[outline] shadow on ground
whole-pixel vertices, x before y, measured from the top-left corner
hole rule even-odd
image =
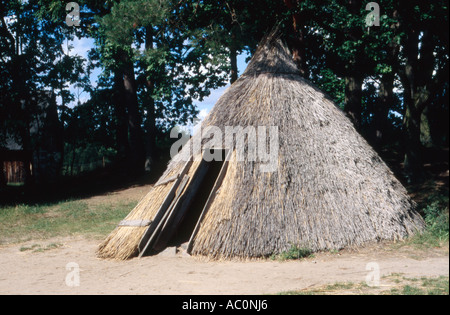
[[[8,187],[0,193],[0,206],[22,204],[28,204],[33,205],[55,203],[62,201],[86,198],[133,187],[154,184],[166,169],[169,158],[167,157],[155,164],[152,172],[136,176],[128,174],[122,167],[113,166],[95,171],[80,176],[61,178],[57,183],[46,185],[31,185],[27,188],[21,187]],[[380,155],[407,189],[415,201],[419,203],[419,208],[431,198],[441,195],[449,196],[449,148],[425,149],[423,155],[425,177],[421,184],[409,185],[403,175],[403,157],[401,153],[391,147],[378,150]]]
[[[153,171],[137,175],[130,174],[122,168],[116,165],[90,172],[79,176],[71,177],[62,177],[55,183],[44,185],[30,185],[27,187],[7,187],[2,191],[0,191],[0,206],[16,205],[19,204],[29,205],[50,204],[68,200],[74,200],[87,198],[133,187],[149,185],[154,184],[159,178],[165,170],[168,160],[164,159],[155,164]]]

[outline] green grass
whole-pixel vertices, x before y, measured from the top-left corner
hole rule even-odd
[[[350,292],[355,291],[363,287],[368,287],[364,284],[359,284],[348,282],[343,283],[337,283],[331,284],[321,287],[306,290],[281,292],[277,295],[344,295]]]
[[[403,285],[398,288],[391,289],[387,294],[392,295],[449,295],[449,278],[442,276],[438,278],[428,278],[424,277],[420,279],[412,279],[404,278],[404,280],[410,282],[409,284]]]
[[[41,245],[37,244],[35,244],[29,247],[24,246],[20,248],[21,253],[22,252],[29,251],[34,251],[36,249],[41,247]]]
[[[410,239],[410,243],[411,243],[419,247],[439,247],[449,242],[449,200],[448,196],[439,195],[429,197],[423,208],[423,216],[427,226],[425,232]]]
[[[68,236],[77,234],[90,235],[96,237],[101,237],[105,236],[112,231],[119,221],[121,220],[133,209],[137,202],[126,202],[95,204],[92,205],[82,200],[71,200],[53,204],[37,205],[19,205],[11,207],[0,208],[0,244],[10,243],[14,243],[36,239],[46,239],[58,236]]]
[[[344,290],[349,290],[355,287],[355,284],[353,283],[334,283],[336,284],[328,285],[325,288],[325,290],[331,291]]]
[[[352,283],[348,282],[344,283],[337,283],[307,290],[282,292],[278,295],[449,295],[449,277],[428,278],[424,277],[419,279],[409,279],[399,275],[390,275],[392,276],[382,278],[382,287],[370,287],[363,283]]]
[[[288,251],[280,253],[281,254],[273,254],[270,258],[273,260],[285,261],[290,260],[297,260],[305,258],[308,258],[313,256],[313,251],[309,249],[305,248],[301,248],[297,246],[293,245]]]
[[[63,244],[56,243],[52,243],[50,244],[49,244],[44,247],[43,247],[39,244],[35,244],[30,247],[21,247],[20,250],[22,252],[28,251],[37,252],[43,252],[59,248],[63,246]]]

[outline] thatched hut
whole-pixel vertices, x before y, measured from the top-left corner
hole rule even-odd
[[[355,129],[343,112],[322,92],[301,76],[284,42],[274,34],[263,40],[243,76],[229,88],[213,109],[202,125],[203,130],[213,126],[223,131],[228,127],[254,127],[267,126],[276,127],[276,133],[254,136],[249,128],[244,142],[215,141],[214,154],[228,156],[225,161],[210,161],[204,158],[207,151],[191,150],[196,142],[207,143],[211,140],[200,132],[170,162],[166,171],[150,192],[100,246],[98,252],[99,257],[122,259],[158,252],[167,246],[189,241],[188,252],[194,255],[203,255],[212,258],[244,258],[263,257],[289,250],[293,245],[315,251],[328,250],[362,245],[368,242],[384,240],[400,240],[421,230],[424,224],[406,190],[378,155]],[[271,137],[276,137],[277,142],[275,168],[267,170],[267,158],[241,159],[253,155],[257,143],[269,151]],[[246,149],[239,153],[240,146]]]

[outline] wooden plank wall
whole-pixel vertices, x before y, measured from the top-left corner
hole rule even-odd
[[[3,170],[6,182],[7,183],[24,183],[26,178],[26,176],[25,163],[21,161],[3,161]]]

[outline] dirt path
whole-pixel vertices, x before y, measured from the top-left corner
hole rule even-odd
[[[406,248],[394,250],[392,246],[377,246],[364,249],[357,252],[349,251],[338,254],[319,254],[307,260],[292,262],[262,261],[242,262],[208,262],[185,256],[161,257],[150,257],[123,262],[98,260],[95,256],[95,251],[98,241],[88,240],[81,237],[74,239],[58,239],[14,245],[0,248],[0,294],[201,294],[267,294],[315,287],[338,282],[364,283],[370,271],[365,270],[369,263],[375,263],[379,266],[381,275],[381,286],[383,286],[383,276],[400,273],[408,277],[432,277],[449,275],[449,262],[448,249],[419,252]],[[77,284],[71,276],[79,274],[79,286],[67,286]],[[67,271],[66,266],[72,268]]]

